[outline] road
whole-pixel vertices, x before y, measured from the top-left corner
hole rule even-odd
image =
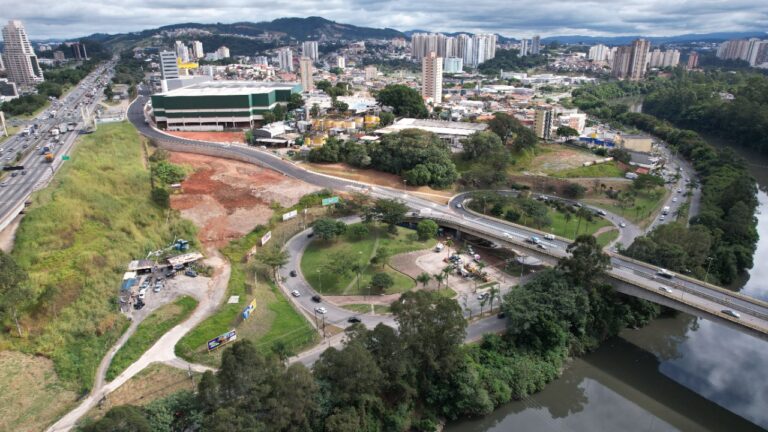
[[[110,78],[114,60],[99,66],[66,95],[59,100],[53,102],[50,107],[25,124],[30,125],[37,125],[36,131],[27,136],[15,135],[0,145],[0,156],[4,165],[22,165],[25,170],[9,173],[0,182],[0,230],[17,215],[21,205],[28,199],[32,192],[45,186],[64,162],[60,157],[69,154],[76,141],[77,136],[85,129],[80,111],[82,107],[92,110],[98,104],[103,86]],[[75,130],[58,135],[58,142],[54,141],[51,131],[62,123],[77,123]],[[45,146],[49,146],[54,156],[53,163],[45,162],[39,150]],[[15,162],[15,157],[18,152],[25,153],[19,162]]]

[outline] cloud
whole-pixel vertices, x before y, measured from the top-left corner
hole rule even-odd
[[[215,22],[262,21],[291,16],[320,16],[340,22],[373,27],[389,27],[401,30],[420,29],[435,31],[497,32],[508,36],[523,37],[539,34],[544,36],[557,34],[616,35],[640,34],[654,36],[722,31],[764,31],[768,24],[768,3],[764,0],[553,0],[541,2],[510,0],[503,2],[496,0],[444,0],[439,3],[409,0],[339,0],[276,2],[272,0],[221,0],[212,3],[206,0],[105,0],[97,3],[92,0],[36,0],[30,1],[0,0],[0,22],[15,19],[22,19],[32,39],[74,37],[97,33],[113,33],[137,31],[175,23],[192,22],[210,23]]]

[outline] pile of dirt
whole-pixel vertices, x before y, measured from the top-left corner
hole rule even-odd
[[[301,196],[319,189],[300,181],[257,166],[241,162],[201,155],[185,153],[172,153],[170,160],[174,163],[190,166],[195,170],[182,184],[181,192],[171,196],[171,207],[180,211],[183,217],[191,220],[200,228],[199,237],[200,241],[212,246],[221,246],[252,231],[256,226],[266,223],[273,214],[271,204],[276,203],[283,207],[289,207],[295,204]]]

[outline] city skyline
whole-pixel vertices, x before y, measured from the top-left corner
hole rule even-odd
[[[333,21],[377,28],[392,28],[402,31],[417,30],[447,32],[497,33],[512,37],[530,37],[538,33],[543,37],[558,35],[610,36],[625,35],[659,36],[728,31],[763,31],[768,25],[768,5],[758,0],[731,2],[708,0],[699,2],[693,7],[686,1],[624,1],[620,6],[602,0],[587,2],[568,2],[563,0],[532,4],[514,1],[500,5],[496,2],[482,0],[473,4],[470,11],[461,2],[447,2],[436,11],[424,5],[399,0],[382,4],[365,0],[338,0],[327,3],[303,1],[286,8],[260,1],[229,0],[211,7],[201,2],[178,2],[174,0],[153,0],[138,2],[107,3],[102,8],[79,7],[71,2],[63,4],[49,0],[0,8],[0,22],[17,19],[25,22],[31,39],[83,37],[94,33],[118,33],[138,31],[185,22],[205,23],[246,21],[259,22],[284,17],[297,17],[296,10],[302,10],[302,16],[321,16]],[[0,5],[9,4],[11,0],[0,0]]]

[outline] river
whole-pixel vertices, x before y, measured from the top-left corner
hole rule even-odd
[[[768,343],[715,323],[681,313],[673,317],[659,318],[643,329],[625,331],[588,355],[572,360],[560,378],[526,400],[509,403],[483,418],[450,424],[445,432],[561,431],[744,431],[768,429]],[[748,160],[759,187],[758,229],[760,238],[754,258],[754,265],[740,292],[762,299],[768,299],[768,236],[768,157],[745,150],[735,149]],[[710,139],[716,145],[721,145],[714,139]]]

